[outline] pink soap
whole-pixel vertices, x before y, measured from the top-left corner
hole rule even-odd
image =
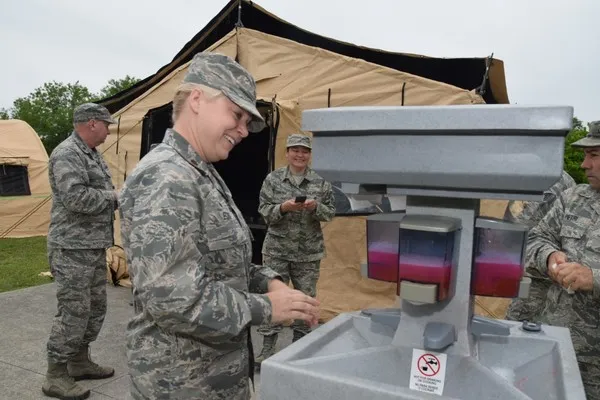
[[[369,264],[393,265],[393,269],[397,269],[396,266],[398,262],[398,253],[392,253],[377,251],[368,251],[368,260]]]
[[[387,264],[378,264],[368,263],[368,278],[371,279],[390,282],[398,282],[397,267],[397,263]]]
[[[475,295],[512,298],[518,296],[519,287],[520,281],[523,275],[523,269],[520,263],[504,255],[482,255],[475,258],[475,265],[473,273],[472,286],[471,293]]]
[[[415,255],[401,255],[399,266],[398,282],[404,280],[421,283],[429,283],[438,284],[438,299],[442,300],[447,297],[450,286],[452,267],[450,263],[439,257]],[[398,286],[398,295],[399,293],[399,284]]]
[[[369,244],[367,258],[368,264],[367,269],[369,278],[382,281],[397,282],[398,278],[398,259],[397,246],[386,243],[376,242]]]

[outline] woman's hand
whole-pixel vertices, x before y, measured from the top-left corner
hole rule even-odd
[[[303,320],[311,327],[318,325],[319,307],[320,304],[318,300],[305,294],[300,291],[289,288],[281,282],[285,287],[270,291],[266,294],[270,299],[272,306],[272,323],[282,323],[288,320]]]
[[[308,199],[304,204],[304,209],[311,211],[315,210],[317,206],[317,204],[316,200],[312,199]]]
[[[303,209],[304,207],[304,203],[296,203],[294,198],[288,200],[281,204],[281,211],[284,212],[288,212],[299,211]]]

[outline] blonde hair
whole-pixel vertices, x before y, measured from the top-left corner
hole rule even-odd
[[[172,120],[174,124],[181,112],[186,101],[193,90],[201,90],[210,101],[224,94],[219,90],[200,84],[185,82],[180,85],[177,89],[174,96],[173,102]]]

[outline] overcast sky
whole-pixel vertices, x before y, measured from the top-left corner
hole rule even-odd
[[[587,122],[600,118],[598,103],[600,92],[600,55],[599,0],[396,0],[261,0],[256,3],[282,18],[309,31],[359,45],[392,51],[414,53],[437,57],[485,57],[492,53],[504,62],[510,103],[572,105],[576,116]],[[25,96],[47,81],[79,82],[97,92],[109,79],[132,75],[143,79],[171,61],[174,55],[222,9],[227,0],[104,0],[100,2],[81,0],[3,0],[0,15],[0,107],[9,107],[16,98]]]

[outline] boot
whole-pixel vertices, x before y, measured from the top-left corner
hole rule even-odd
[[[87,399],[90,394],[90,390],[84,389],[75,382],[73,378],[69,376],[68,372],[67,363],[59,364],[48,361],[48,368],[45,380],[42,386],[43,393],[47,396],[57,398],[64,400],[80,400]]]
[[[255,360],[255,364],[259,367],[263,361],[272,356],[275,352],[275,347],[277,340],[278,334],[274,334],[272,335],[264,336],[263,342],[263,346],[260,354]]]
[[[75,357],[68,362],[68,369],[69,375],[74,378],[75,381],[86,379],[103,379],[111,377],[114,375],[114,368],[100,366],[92,361],[89,356],[89,346],[83,346]]]
[[[301,331],[295,330],[293,330],[293,334],[292,343],[295,342],[300,339],[306,335],[306,333]]]

